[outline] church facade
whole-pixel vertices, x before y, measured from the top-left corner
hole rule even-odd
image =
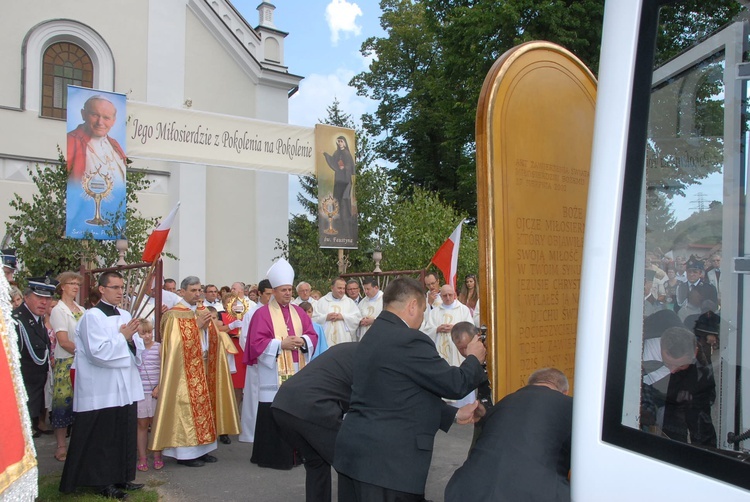
[[[253,28],[228,0],[128,0],[59,2],[54,0],[32,0],[5,4],[0,21],[0,67],[0,120],[4,131],[0,138],[0,199],[10,201],[15,192],[27,200],[36,192],[27,172],[27,166],[43,166],[57,162],[57,145],[65,152],[65,88],[69,84],[126,94],[128,100],[174,109],[186,109],[257,119],[285,124],[288,120],[288,100],[302,80],[284,66],[284,33],[273,23],[274,5],[263,1],[258,7],[258,24]],[[279,251],[275,250],[276,238],[286,239],[288,231],[288,175],[271,171],[229,168],[190,162],[171,162],[135,159],[130,168],[144,170],[152,183],[148,190],[139,194],[139,210],[146,217],[164,217],[179,200],[180,212],[172,228],[166,250],[179,257],[179,261],[165,259],[164,275],[178,280],[190,274],[218,284],[261,279]],[[0,234],[4,234],[12,209],[6,204],[0,206]]]

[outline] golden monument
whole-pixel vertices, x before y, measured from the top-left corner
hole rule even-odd
[[[551,43],[537,41],[519,45],[499,58],[488,73],[479,99],[476,123],[479,244],[479,259],[484,286],[481,292],[482,322],[488,326],[488,369],[495,400],[525,385],[530,372],[542,367],[558,367],[573,382],[580,277],[596,95],[596,79],[582,62],[566,49]]]

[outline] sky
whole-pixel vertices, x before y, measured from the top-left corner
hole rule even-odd
[[[284,41],[284,62],[290,73],[304,77],[300,84],[300,90],[289,100],[289,124],[311,127],[320,122],[327,116],[326,109],[338,98],[342,111],[351,115],[357,124],[363,113],[375,111],[376,103],[366,98],[357,96],[355,90],[347,84],[354,75],[367,69],[370,61],[361,55],[360,48],[366,37],[385,35],[379,24],[380,9],[378,0],[270,0],[275,7],[273,20],[276,28],[289,34]],[[253,28],[258,25],[258,0],[232,0],[233,4]],[[291,215],[301,213],[302,209],[296,200],[299,185],[297,176],[290,176],[290,195],[289,206]]]

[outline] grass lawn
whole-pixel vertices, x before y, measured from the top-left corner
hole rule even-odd
[[[58,501],[81,502],[91,502],[107,500],[111,500],[96,494],[93,490],[83,489],[74,494],[66,495],[59,492],[60,474],[50,474],[52,475],[41,476],[39,480],[39,493],[38,502]],[[128,492],[128,496],[127,500],[131,502],[157,502],[159,498],[158,494],[153,488],[161,484],[157,481],[151,483],[147,483],[146,487],[140,490]]]

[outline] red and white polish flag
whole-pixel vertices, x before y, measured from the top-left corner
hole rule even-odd
[[[142,259],[145,262],[153,262],[160,256],[163,250],[172,225],[180,205],[179,201],[165,219],[161,221],[157,227],[153,230],[148,239],[143,252]]]
[[[455,289],[457,285],[457,267],[460,239],[463,221],[462,220],[450,236],[440,247],[430,261],[443,273],[448,285],[451,284]]]

